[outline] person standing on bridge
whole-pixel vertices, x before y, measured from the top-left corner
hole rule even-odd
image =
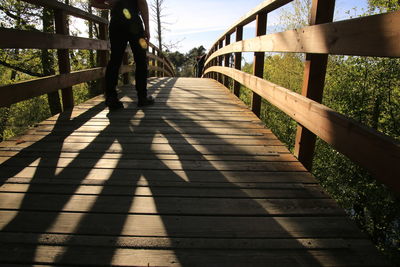
[[[136,87],[139,107],[154,104],[154,98],[147,95],[147,86],[148,64],[146,53],[150,36],[148,6],[146,0],[90,0],[93,7],[101,9],[111,9],[111,18],[109,26],[109,34],[111,46],[111,58],[107,65],[105,78],[106,82],[105,97],[105,103],[108,107],[110,111],[124,108],[123,104],[118,98],[116,88],[118,81],[119,70],[128,41],[133,53],[136,66],[135,77]]]

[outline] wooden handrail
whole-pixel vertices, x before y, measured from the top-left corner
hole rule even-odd
[[[38,49],[80,49],[103,50],[109,50],[110,48],[109,42],[105,40],[92,39],[58,34],[47,33],[32,31],[17,30],[15,29],[0,28],[0,48],[5,48]]]
[[[387,57],[400,57],[400,33],[398,25],[400,25],[400,11],[388,13],[348,20],[304,27],[304,28],[266,35],[238,42],[225,46],[209,56],[205,64],[207,64],[213,59],[219,56],[231,53],[240,52],[279,52],[302,53],[311,53],[341,55],[366,56]],[[385,43],[385,49],[382,49],[382,43]]]
[[[216,47],[218,45],[219,41],[224,40],[226,36],[231,34],[235,32],[238,27],[242,27],[255,20],[257,16],[257,14],[271,12],[293,1],[294,0],[268,0],[263,2],[256,7],[241,18],[235,23],[225,32],[219,37],[212,47]]]
[[[253,103],[255,96],[260,96],[294,119],[299,124],[299,128],[303,127],[331,145],[338,151],[371,172],[374,177],[389,187],[392,191],[400,193],[400,142],[373,129],[359,123],[319,103],[322,98],[305,95],[301,95],[262,79],[263,64],[255,68],[253,75],[245,73],[240,70],[240,57],[242,52],[278,52],[305,53],[318,63],[318,55],[325,56],[329,54],[384,57],[400,57],[400,11],[393,12],[336,22],[326,22],[332,17],[334,6],[334,0],[327,1],[313,0],[314,25],[283,32],[259,36],[242,41],[243,26],[256,19],[258,15],[263,14],[276,7],[282,6],[291,1],[266,1],[253,10],[222,35],[211,48],[205,63],[204,77],[214,78],[222,82],[221,75],[225,76],[225,84],[227,78],[235,80],[234,93],[238,95],[240,83],[253,91]],[[322,96],[326,64],[320,64],[319,70],[311,65],[315,61],[310,61],[306,67],[307,76],[315,78],[316,72],[321,73],[320,80],[313,85],[319,91],[311,93]],[[225,64],[221,61],[222,57],[235,52],[235,68],[229,68],[226,62],[229,58],[225,56]],[[222,39],[231,40],[226,37],[232,33],[236,31],[237,38],[235,43],[226,42],[221,48]],[[310,139],[295,146],[313,146],[316,141]],[[303,151],[314,154],[313,149],[304,149],[295,147]],[[251,108],[256,111],[259,107],[259,103]],[[310,85],[305,81],[303,89]],[[298,130],[296,140],[302,132]],[[327,20],[320,19],[325,16]]]
[[[66,14],[71,15],[75,17],[91,21],[96,23],[107,24],[108,24],[108,20],[95,15],[89,13],[80,9],[63,3],[56,0],[22,0],[25,2],[33,4],[38,6],[50,8],[56,10],[62,10],[66,12]]]
[[[174,67],[173,67],[171,62],[167,59],[163,53],[160,54],[162,54],[160,58],[159,56],[159,60],[163,61],[163,63],[167,65],[168,68],[167,68],[171,74],[171,76],[175,76],[175,74]],[[156,51],[160,51],[159,48],[154,45],[155,44],[149,43],[149,47],[156,50]]]
[[[0,107],[6,107],[12,104],[48,93],[54,92],[63,87],[63,103],[65,108],[69,108],[73,106],[72,86],[104,77],[106,58],[104,55],[100,60],[100,67],[74,72],[70,72],[68,53],[68,49],[75,49],[96,50],[100,53],[106,53],[110,48],[109,42],[106,40],[93,39],[71,36],[61,27],[58,28],[59,34],[20,30],[4,28],[0,28],[0,48],[43,49],[57,49],[58,53],[60,66],[60,74],[26,81],[10,85],[0,86]],[[105,30],[105,26],[109,23],[106,19],[90,14],[84,11],[64,4],[54,0],[25,0],[26,2],[55,9],[55,13],[57,25],[61,25],[66,18],[66,14],[93,21],[101,24],[101,29]],[[148,56],[157,63],[157,66],[150,66],[148,70],[155,70],[163,76],[174,76],[174,70],[170,62],[163,54],[157,55],[148,53]],[[134,70],[133,66],[123,65],[120,69],[120,73],[126,73]],[[153,44],[149,44],[155,52],[160,51]]]
[[[385,184],[399,192],[400,192],[400,164],[400,146],[399,142],[372,129],[368,128],[353,120],[344,116],[325,106],[292,91],[262,79],[235,69],[224,67],[215,66],[206,70],[206,73],[215,72],[221,73],[237,81],[258,94],[312,132],[331,145],[336,149],[356,162],[370,170],[372,174]]]

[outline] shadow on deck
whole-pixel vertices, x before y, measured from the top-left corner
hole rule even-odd
[[[0,144],[1,179],[0,198],[0,219],[1,233],[0,264],[40,265],[117,266],[382,266],[387,265],[368,240],[350,221],[336,203],[325,194],[315,180],[283,145],[241,102],[218,83],[207,79],[150,79],[149,88],[157,98],[156,105],[142,109],[136,108],[134,88],[123,86],[121,95],[126,109],[108,115],[100,96],[58,116],[48,119],[22,136]]]

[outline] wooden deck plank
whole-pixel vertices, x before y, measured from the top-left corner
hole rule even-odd
[[[88,210],[86,203],[94,203],[99,196],[93,195],[77,195],[73,197],[70,196],[71,200],[62,208],[61,212],[111,213],[148,214],[159,214],[161,209],[164,215],[175,215],[236,216],[303,216],[307,215],[320,216],[344,216],[344,211],[337,207],[336,203],[330,199],[257,199],[257,202],[251,199],[213,198],[156,197],[150,195],[149,197],[135,196],[133,205],[128,210],[124,207],[117,204],[131,202],[131,196],[102,196],[102,205],[98,205]],[[34,201],[24,204],[24,211],[48,211],[55,212],[60,211],[60,202],[63,203],[59,195],[42,193],[40,196],[31,196]],[[25,193],[0,193],[0,210],[18,210],[22,201],[26,195]]]
[[[0,173],[0,177],[4,180],[3,183],[14,183],[13,181],[21,179],[31,184],[39,183],[42,184],[101,184],[106,183],[110,185],[122,185],[131,186],[140,183],[146,185],[150,183],[156,185],[159,183],[178,183],[188,185],[196,185],[200,183],[211,184],[237,184],[250,183],[265,184],[272,183],[313,184],[317,183],[316,179],[307,172],[260,172],[222,171],[218,172],[212,171],[174,171],[172,176],[170,172],[150,170],[136,170],[120,169],[116,170],[108,169],[92,169],[89,171],[83,168],[77,169],[69,169],[67,173],[63,172],[64,168],[60,168],[26,167],[22,169],[18,167],[9,167],[7,173]],[[136,176],[136,180],[131,178]],[[113,176],[112,180],[108,179]]]
[[[6,183],[0,188],[0,192],[7,192],[38,194],[51,194],[72,196],[72,194],[77,195],[90,195],[113,196],[138,196],[171,197],[175,196],[179,197],[214,198],[266,198],[270,199],[275,198],[281,199],[286,198],[292,199],[295,198],[299,199],[304,198],[327,198],[328,196],[322,192],[318,186],[314,185],[269,184],[261,188],[254,188],[222,187],[218,188],[202,187],[138,187],[131,187],[121,186],[108,186],[103,190],[104,186],[83,185],[79,186],[75,185],[70,186],[62,185],[47,185],[31,186],[27,184],[12,184]]]
[[[94,235],[105,232],[109,235],[136,236],[183,237],[236,238],[351,238],[361,238],[365,237],[347,217],[328,217],[324,216],[306,217],[272,217],[262,216],[202,216],[152,215],[141,215],[98,213],[51,212],[21,211],[17,212],[17,221],[9,225],[10,220],[15,219],[16,211],[0,211],[0,227],[4,227],[6,232],[54,233]],[[50,227],[43,228],[47,223],[51,223]]]
[[[158,98],[154,106],[142,109],[136,107],[136,93],[130,85],[121,87],[125,109],[109,115],[101,95],[73,108],[70,112],[54,116],[36,125],[23,134],[0,144],[0,266],[266,266],[388,266],[386,262],[361,232],[288,150],[247,108],[243,103],[217,82],[206,79],[191,79],[151,78],[148,89]]]
[[[138,266],[142,267],[151,266],[211,266],[220,267],[243,266],[269,266],[273,267],[290,266],[361,266],[389,266],[383,265],[380,257],[374,257],[370,254],[373,249],[361,251],[336,249],[328,250],[320,250],[300,251],[287,249],[283,251],[275,250],[271,251],[253,250],[170,250],[120,249],[92,247],[72,247],[68,250],[62,246],[40,246],[18,245],[4,248],[0,248],[0,257],[4,257],[10,262],[24,263],[23,259],[29,257],[33,246],[40,252],[35,257],[37,262],[44,263],[52,263],[56,262],[60,265],[74,266],[78,265],[91,266],[100,266],[102,262],[109,261],[116,266]],[[59,256],[67,253],[70,254],[63,257]],[[72,256],[78,254],[82,257]]]

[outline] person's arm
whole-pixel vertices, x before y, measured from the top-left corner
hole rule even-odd
[[[145,31],[147,41],[149,41],[150,37],[149,17],[149,14],[147,2],[146,0],[138,0],[138,8],[140,12],[144,23]]]
[[[100,9],[111,9],[114,4],[117,0],[100,1],[98,0],[90,0],[91,6]]]

